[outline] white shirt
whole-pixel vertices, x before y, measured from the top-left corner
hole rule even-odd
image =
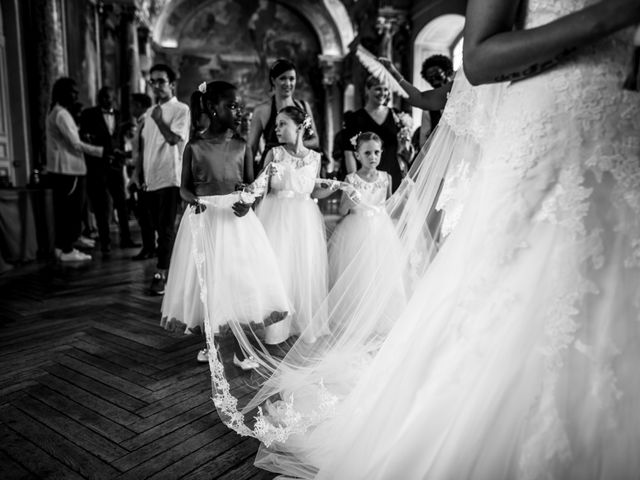
[[[113,112],[107,112],[103,111],[102,114],[109,133],[111,135],[113,135],[115,128],[115,117]]]
[[[47,170],[52,173],[81,176],[86,174],[86,166],[83,153],[102,158],[104,148],[84,143],[80,140],[78,128],[72,116],[66,108],[56,104],[46,118],[46,140]]]
[[[143,140],[143,170],[145,183],[149,192],[163,188],[180,186],[182,155],[189,135],[190,123],[190,111],[188,105],[178,101],[175,96],[160,106],[162,111],[162,119],[168,125],[172,132],[180,137],[180,141],[173,146],[168,143],[160,131],[156,123],[151,117],[151,113],[155,106],[150,107],[144,115],[144,123],[141,133]]]

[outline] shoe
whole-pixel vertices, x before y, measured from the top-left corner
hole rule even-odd
[[[62,262],[70,262],[87,261],[92,259],[91,255],[86,254],[79,251],[74,248],[71,252],[67,253],[61,253],[58,259]]]
[[[131,257],[132,260],[137,261],[144,260],[152,258],[156,255],[154,251],[149,251],[142,249],[139,253]]]
[[[76,240],[75,245],[76,247],[81,248],[91,249],[95,247],[95,240],[88,238],[84,236],[81,236]]]
[[[62,254],[63,253],[61,249],[57,248],[54,249],[54,254],[56,259],[60,259],[60,257]]]
[[[123,241],[120,244],[120,248],[123,249],[132,248],[136,248],[141,246],[141,244],[133,241],[130,238],[129,240]]]
[[[197,355],[197,362],[200,363],[208,363],[208,349],[205,348],[205,349],[200,350]]]
[[[103,254],[110,254],[111,250],[111,246],[108,244],[103,246],[102,245],[101,252]]]
[[[156,272],[153,277],[150,288],[149,290],[151,294],[156,295],[163,295],[165,292],[166,276],[160,272]]]
[[[251,357],[247,357],[241,361],[237,358],[236,354],[234,353],[233,361],[234,365],[235,365],[245,371],[259,368],[260,365]]]
[[[95,246],[95,244],[96,240],[94,238],[90,237],[82,236],[82,234],[79,238],[79,241],[90,246]]]

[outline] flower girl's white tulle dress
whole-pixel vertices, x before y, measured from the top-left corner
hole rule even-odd
[[[383,275],[392,270],[391,266],[396,263],[406,261],[397,233],[385,207],[385,203],[389,189],[390,177],[386,172],[378,171],[375,180],[370,182],[363,179],[355,172],[348,174],[344,181],[354,189],[346,193],[356,197],[357,205],[351,207],[348,214],[338,223],[329,241],[329,261],[330,283],[332,287],[338,285],[340,291],[348,290],[350,296],[357,298],[366,298],[366,289],[369,282],[379,275]],[[390,283],[388,287],[394,291],[390,293],[391,301],[386,305],[390,310],[389,315],[382,315],[379,327],[381,331],[387,331],[400,310],[404,307],[406,300],[404,279],[398,278],[396,282]],[[341,315],[341,320],[348,321],[349,314]],[[357,308],[358,303],[354,302],[350,304]]]
[[[281,274],[294,309],[291,331],[292,335],[303,334],[306,340],[315,341],[319,335],[326,333],[326,316],[321,312],[328,288],[328,263],[324,221],[318,206],[311,197],[315,184],[320,165],[320,153],[311,150],[302,158],[294,156],[287,152],[284,147],[279,146],[271,150],[273,159],[270,166],[269,192],[258,206],[257,215],[263,225],[277,258]]]

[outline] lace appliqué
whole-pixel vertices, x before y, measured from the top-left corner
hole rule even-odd
[[[320,159],[319,153],[311,150],[303,157],[298,157],[291,154],[283,147],[279,146],[272,149],[273,155],[273,159],[272,164],[280,164],[291,165],[297,169],[312,165],[318,166],[317,165]]]
[[[253,428],[247,425],[245,415],[238,408],[238,400],[231,392],[231,387],[224,373],[224,366],[219,358],[210,321],[210,314],[208,308],[208,291],[203,268],[205,257],[204,251],[201,247],[203,237],[206,233],[202,216],[195,213],[194,207],[190,207],[188,212],[193,242],[193,248],[192,255],[195,263],[200,289],[200,299],[204,306],[204,323],[207,347],[210,352],[217,352],[208,356],[212,382],[214,391],[212,399],[221,418],[227,426],[241,435],[254,437],[268,446],[275,442],[284,442],[289,436],[306,432],[310,427],[327,418],[333,416],[338,397],[329,392],[321,381],[317,384],[318,409],[304,414],[296,411],[294,404],[294,397],[290,396],[286,401],[278,401],[269,405],[266,415],[262,408],[258,408]]]
[[[359,190],[371,192],[381,189],[385,191],[388,187],[388,176],[379,172],[378,173],[376,180],[372,182],[365,181],[359,176],[355,173],[351,173],[347,175],[347,181]]]

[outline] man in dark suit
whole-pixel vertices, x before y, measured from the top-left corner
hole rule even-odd
[[[125,183],[123,175],[124,157],[122,150],[122,136],[119,128],[121,123],[118,111],[113,108],[113,90],[109,87],[102,87],[98,93],[98,105],[84,110],[81,119],[81,135],[93,144],[104,147],[104,153],[102,158],[85,155],[87,166],[87,187],[89,199],[96,218],[101,248],[103,255],[109,255],[111,248],[110,230],[109,225],[112,208],[115,208],[118,215],[121,248],[131,248],[139,246],[132,241],[129,229],[125,190]]]

